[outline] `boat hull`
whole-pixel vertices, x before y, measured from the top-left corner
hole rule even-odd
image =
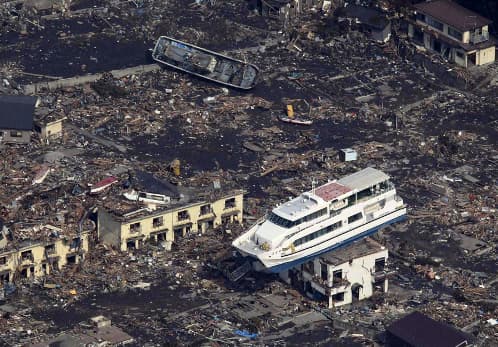
[[[295,119],[283,117],[279,117],[279,120],[286,123],[301,125],[312,125],[313,121],[309,120]]]
[[[161,36],[157,41],[155,46],[151,54],[152,59],[157,63],[163,66],[169,67],[198,77],[204,79],[230,87],[243,90],[250,90],[256,85],[258,78],[259,70],[255,65],[238,60],[188,43],[165,36]],[[224,74],[219,74],[220,78],[216,78],[217,76],[212,70],[210,74],[198,73],[181,65],[184,63],[170,59],[160,51],[164,49],[165,44],[170,44],[172,43],[177,47],[184,47],[185,52],[189,52],[202,54],[204,56],[216,57],[217,61],[238,69],[243,69],[243,73],[253,74],[255,76],[249,81],[244,81],[244,77],[242,77],[241,83],[231,83],[220,79]]]

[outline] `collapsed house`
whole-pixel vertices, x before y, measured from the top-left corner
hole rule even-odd
[[[154,210],[147,207],[124,209],[114,204],[98,210],[98,232],[99,240],[105,244],[111,245],[123,251],[131,249],[139,249],[146,240],[158,242],[174,242],[175,238],[182,237],[189,233],[202,233],[224,224],[233,223],[242,223],[243,203],[243,191],[237,191],[207,200],[192,202],[179,201],[169,206]]]
[[[341,9],[341,17],[343,16],[349,19],[353,19],[359,26],[361,31],[365,32],[372,40],[384,43],[390,40],[391,34],[391,25],[390,21],[384,13],[377,9],[356,5],[349,5]]]
[[[408,35],[415,44],[437,53],[449,61],[466,68],[495,62],[495,49],[496,41],[489,33],[488,26],[493,22],[449,0],[437,0],[435,1],[425,2],[414,5],[414,17],[408,20]]]
[[[288,283],[304,291],[309,297],[327,302],[328,308],[336,307],[348,304],[371,297],[374,292],[388,292],[388,277],[390,273],[387,268],[388,250],[372,239],[366,238],[340,249],[327,253],[308,262],[280,274],[281,278]]]

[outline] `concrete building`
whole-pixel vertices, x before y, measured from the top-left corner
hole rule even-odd
[[[35,113],[34,130],[39,134],[41,142],[47,144],[62,137],[63,135],[63,121],[67,119],[66,117],[56,114],[50,110],[46,109],[39,108]]]
[[[365,238],[345,247],[320,256],[309,262],[280,274],[281,278],[288,283],[301,289],[309,296],[327,303],[328,308],[337,307],[370,297],[375,291],[387,292],[389,272],[386,266],[388,257],[388,250],[380,244],[369,238]]]
[[[68,237],[70,236],[55,237],[46,241],[24,241],[19,244],[14,246],[9,242],[6,247],[0,249],[0,286],[5,282],[12,282],[18,278],[34,279],[49,274],[52,270],[57,270],[68,264],[75,264],[80,262],[89,248],[89,232],[84,232],[79,236]],[[38,232],[42,233],[43,229]]]
[[[121,212],[100,208],[98,212],[98,233],[100,241],[113,246],[123,251],[140,248],[145,240],[174,242],[175,238],[184,236],[188,233],[202,233],[209,229],[231,222],[242,223],[243,203],[243,191],[237,191],[231,194],[223,195],[210,201],[203,201],[153,210],[146,208],[140,208],[125,212]]]
[[[30,141],[33,124],[34,109],[39,105],[39,98],[31,96],[9,95],[0,95],[0,142],[9,143],[29,143]]]
[[[435,0],[414,5],[414,17],[408,20],[408,35],[415,44],[437,53],[449,61],[464,67],[478,66],[495,62],[496,40],[490,36],[488,26],[493,22],[449,0]]]

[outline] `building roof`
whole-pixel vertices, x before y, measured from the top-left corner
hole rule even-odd
[[[335,266],[349,262],[350,260],[369,255],[383,251],[387,251],[386,248],[377,242],[370,238],[364,238],[345,247],[340,248],[321,256],[320,258],[324,263]]]
[[[29,96],[7,95],[0,95],[0,129],[27,130],[31,130],[33,127],[33,121],[34,109],[38,101],[38,97]]]
[[[470,343],[471,336],[455,328],[437,321],[419,312],[416,311],[396,321],[387,328],[387,332],[402,340],[411,346],[416,347],[454,347],[461,344],[466,341]]]
[[[450,0],[435,0],[433,1],[424,2],[414,5],[415,9],[429,15],[442,22],[462,31],[469,31],[492,23],[492,21]]]
[[[374,185],[385,181],[389,179],[389,176],[379,170],[375,169],[371,167],[365,169],[345,177],[337,181],[338,184],[348,187],[352,190],[357,189],[359,192]]]
[[[380,11],[376,9],[357,5],[349,5],[344,8],[344,12],[347,17],[352,17],[357,18],[360,22],[373,28],[382,30],[390,23],[385,14]]]

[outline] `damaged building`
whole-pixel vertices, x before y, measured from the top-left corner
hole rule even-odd
[[[371,297],[374,292],[388,292],[388,278],[389,272],[387,267],[388,251],[385,247],[370,238],[365,238],[346,247],[325,254],[299,266],[280,274],[281,278],[288,283],[301,289],[309,296],[327,303],[328,308],[336,307],[348,304]]]
[[[414,44],[441,55],[445,59],[458,65],[465,67],[479,66],[495,62],[495,51],[496,41],[489,33],[489,25],[493,22],[449,0],[435,0],[414,5],[414,16],[408,20],[408,35]]]
[[[124,211],[119,209],[99,208],[98,215],[98,230],[99,240],[105,244],[111,245],[123,251],[141,248],[142,243],[148,240],[159,242],[163,241],[174,242],[175,238],[182,237],[189,233],[201,233],[224,224],[233,223],[242,223],[243,203],[243,191],[236,191],[230,194],[220,196],[209,201],[204,201],[189,203],[179,203],[175,206],[170,206],[154,210],[146,207]]]
[[[34,129],[39,136],[42,143],[48,144],[53,141],[61,138],[63,134],[63,122],[68,118],[63,116],[58,115],[45,108],[43,109],[38,109],[35,114],[34,125]]]
[[[44,226],[39,232],[47,231],[51,233],[53,237],[43,241],[37,241],[25,240],[17,244],[13,242],[8,242],[6,246],[0,250],[0,284],[4,282],[12,282],[18,279],[35,279],[49,274],[55,270],[59,270],[68,264],[76,264],[83,260],[89,248],[89,232],[84,232],[79,235],[58,237],[54,236],[59,232],[56,227]]]
[[[391,34],[391,23],[385,14],[378,9],[355,5],[350,5],[340,9],[340,17],[344,16],[359,26],[360,30],[369,36],[373,41],[384,43],[390,40]]]
[[[31,139],[31,135],[33,127],[33,120],[35,107],[37,107],[39,103],[39,98],[32,96],[6,95],[0,95],[0,142],[9,143],[29,143]]]

